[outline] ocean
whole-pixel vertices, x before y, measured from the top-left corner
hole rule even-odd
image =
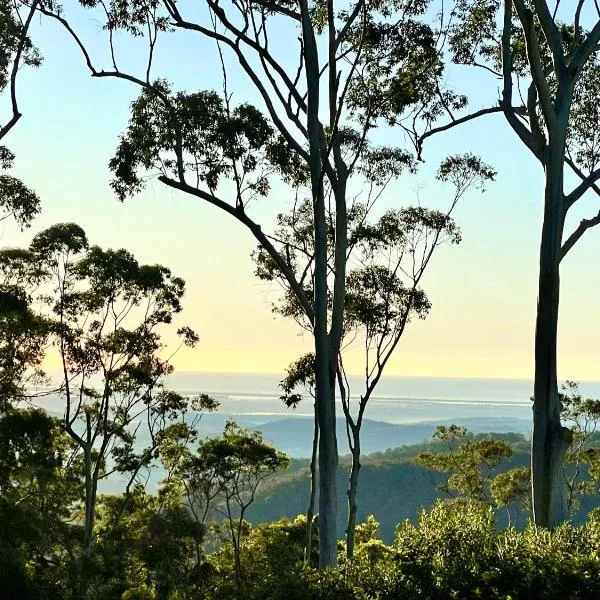
[[[430,439],[438,424],[458,423],[475,432],[518,432],[529,438],[531,430],[533,385],[531,381],[511,379],[398,377],[386,377],[381,380],[366,409],[362,446],[365,453],[378,452],[401,445],[418,443]],[[309,457],[312,437],[312,398],[308,397],[295,409],[286,408],[280,399],[279,383],[281,376],[273,374],[209,373],[179,372],[169,377],[167,384],[169,388],[187,395],[208,393],[221,403],[217,412],[203,417],[198,429],[201,437],[219,435],[227,419],[233,419],[245,427],[262,431],[264,438],[293,457]],[[63,400],[53,395],[37,399],[36,403],[55,414],[62,413]],[[600,397],[600,381],[587,381],[580,384],[581,392],[590,397]],[[338,437],[341,453],[349,452],[341,417],[338,421]],[[361,389],[361,377],[350,377],[350,386],[357,399]],[[338,400],[338,417],[343,416]],[[157,482],[158,473],[151,479]],[[108,488],[114,489],[115,481]]]
[[[531,420],[531,397],[533,393],[533,382],[526,380],[512,379],[455,378],[405,377],[384,377],[378,385],[367,407],[367,417],[372,420],[398,424],[455,418],[510,417]],[[258,424],[284,418],[294,418],[313,415],[310,397],[295,410],[286,408],[279,399],[280,393],[278,385],[282,375],[268,374],[213,373],[183,373],[174,373],[170,380],[170,387],[176,391],[193,394],[203,392],[211,395],[221,402],[220,412]],[[591,397],[600,397],[600,381],[581,382],[580,390]],[[362,378],[352,375],[349,379],[353,397],[358,398],[362,390]]]
[[[425,421],[458,418],[508,417],[531,420],[532,381],[512,379],[403,377],[383,377],[369,403],[366,416],[371,420],[397,424],[405,424]],[[192,395],[207,393],[220,402],[219,412],[224,416],[239,419],[246,423],[261,424],[285,418],[311,417],[312,413],[312,400],[309,396],[295,409],[287,409],[279,398],[281,393],[279,386],[281,375],[269,374],[179,372],[170,376],[166,382],[167,387],[181,393]],[[52,412],[62,411],[62,400],[53,396],[49,396],[36,402]],[[361,377],[350,376],[351,399],[357,400],[363,388]],[[587,394],[600,397],[600,382],[582,382],[581,391]],[[338,401],[338,412],[342,412]]]

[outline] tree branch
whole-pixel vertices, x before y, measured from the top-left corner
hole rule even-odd
[[[248,228],[262,247],[267,251],[269,255],[276,263],[279,270],[285,277],[294,293],[298,298],[307,317],[312,324],[314,320],[314,308],[305,292],[296,279],[292,270],[276,249],[258,224],[249,217],[243,208],[235,207],[220,199],[208,193],[198,189],[184,182],[180,182],[165,176],[159,176],[159,181],[170,187],[197,197],[217,207],[231,215]]]
[[[565,65],[565,58],[561,34],[551,13],[548,7],[546,0],[533,0],[533,4],[545,37],[552,54],[555,71],[558,73],[564,71]]]
[[[512,0],[505,0],[504,9],[502,40],[502,62],[503,88],[501,105],[506,119],[520,139],[541,162],[543,162],[543,156],[538,151],[534,142],[533,135],[523,124],[517,117],[512,105],[512,91],[513,87],[512,78],[512,49],[511,42],[512,20]]]
[[[21,59],[24,49],[28,31],[33,17],[39,4],[39,0],[34,0],[31,6],[26,20],[24,24],[19,43],[13,63],[10,79],[10,92],[11,98],[12,116],[6,124],[0,128],[0,139],[1,141],[16,124],[22,116],[19,111],[16,90],[16,81]]]
[[[533,16],[526,6],[524,0],[513,0],[519,19],[521,22],[526,44],[527,56],[531,72],[532,78],[535,83],[547,128],[551,134],[555,128],[556,122],[556,116],[554,109],[551,92],[544,72],[539,41],[535,28]],[[556,73],[558,80],[563,71],[557,70]]]
[[[567,210],[590,189],[595,188],[598,194],[600,190],[595,184],[595,183],[600,180],[600,168],[592,172],[589,176],[585,177],[574,164],[569,164],[582,179],[582,181],[565,199],[565,210]]]
[[[436,134],[450,129],[456,126],[460,125],[488,114],[492,114],[502,112],[503,108],[500,106],[496,106],[483,109],[457,119],[454,119],[450,122],[446,124],[429,130],[417,139],[416,145],[417,147],[417,155],[420,160],[421,158],[423,141]]]
[[[226,36],[222,35],[195,23],[185,21],[176,10],[170,9],[167,1],[164,1],[176,27],[199,32],[208,37],[222,42],[231,48],[237,57],[240,64],[257,88],[273,121],[287,142],[303,159],[308,161],[308,152],[301,146],[284,125],[275,108],[271,96],[249,63],[239,45]],[[288,116],[300,130],[303,136],[307,136],[306,131],[285,102],[284,107]],[[260,47],[254,41],[254,45],[248,44],[260,54]],[[264,58],[271,64],[273,60],[271,55],[267,53]],[[214,13],[220,17],[219,13]],[[281,69],[279,65],[279,75]],[[297,94],[293,94],[295,99]]]
[[[578,78],[584,65],[592,54],[598,50],[598,45],[600,42],[600,19],[595,25],[583,43],[579,47],[575,53],[568,66],[570,73],[574,78]]]
[[[290,9],[275,2],[271,2],[268,0],[255,0],[254,3],[260,5],[266,9],[285,16],[297,21],[301,21],[301,15],[297,12]]]
[[[572,248],[588,229],[600,224],[600,210],[595,217],[588,219],[582,219],[579,225],[564,243],[561,248],[559,256],[559,264]]]

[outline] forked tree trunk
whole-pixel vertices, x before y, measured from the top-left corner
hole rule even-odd
[[[539,263],[540,268],[535,339],[535,370],[532,449],[531,457],[532,477],[533,514],[536,525],[554,527],[566,519],[566,506],[563,482],[563,471],[564,457],[571,438],[571,431],[561,426],[560,418],[561,408],[558,391],[557,368],[557,336],[560,284],[559,270],[560,252],[564,219],[563,168],[563,153],[560,147],[556,150],[550,146],[546,164],[545,203]]]

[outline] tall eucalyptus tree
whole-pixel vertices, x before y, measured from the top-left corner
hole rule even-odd
[[[87,47],[85,35],[76,29],[71,18],[73,5],[63,8],[46,2],[39,11],[61,23],[79,49],[92,76],[121,78],[139,86],[142,92],[133,105],[130,122],[111,165],[115,175],[114,187],[121,199],[142,189],[147,175],[157,175],[162,183],[222,210],[246,227],[280,270],[308,321],[314,338],[316,375],[316,407],[319,429],[319,522],[321,566],[336,564],[336,491],[337,443],[335,429],[335,385],[345,312],[349,198],[352,190],[368,181],[368,169],[381,169],[395,178],[406,165],[406,153],[397,147],[378,148],[375,155],[369,141],[378,126],[395,121],[408,108],[424,101],[435,102],[432,82],[443,69],[433,28],[423,22],[426,3],[412,0],[358,0],[336,6],[333,0],[249,0],[226,2],[206,0],[194,9],[174,0],[133,0],[108,4],[100,0],[84,0],[80,4],[101,14],[108,32],[112,63],[108,70],[97,66]],[[251,212],[251,203],[268,194],[275,174],[288,184],[290,198],[303,189],[312,203],[312,236],[314,240],[314,272],[310,281],[298,279],[275,244]],[[224,71],[223,96],[209,91],[177,92],[174,85],[153,74],[158,38],[185,34],[213,40]],[[120,70],[114,32],[125,32],[148,41],[147,61],[138,74]],[[233,105],[227,81],[232,71],[224,57],[226,52],[234,58],[260,97],[266,115],[250,104]],[[328,197],[336,209],[334,232],[330,232],[327,220]],[[333,270],[329,270],[328,235],[333,234]],[[375,102],[367,91],[373,87],[381,91]],[[274,35],[296,44],[275,44]],[[226,180],[233,183],[233,192],[219,184]]]
[[[600,223],[600,213],[584,219],[570,233],[565,231],[566,218],[570,210],[588,193],[600,195],[600,11],[597,2],[585,0],[562,2],[555,0],[456,0],[446,13],[452,19],[442,28],[448,43],[448,61],[485,71],[500,81],[499,99],[490,99],[489,106],[468,113],[466,95],[458,104],[444,103],[443,112],[451,118],[447,123],[425,121],[424,130],[408,126],[419,152],[427,138],[487,115],[500,113],[528,151],[537,159],[545,177],[543,195],[543,219],[539,258],[539,274],[535,339],[535,362],[532,455],[532,486],[534,519],[538,525],[554,526],[564,520],[567,515],[562,473],[565,454],[572,438],[572,432],[561,423],[561,406],[557,377],[557,340],[560,288],[560,267],[570,251],[587,231]],[[568,192],[565,188],[573,178],[576,182]]]

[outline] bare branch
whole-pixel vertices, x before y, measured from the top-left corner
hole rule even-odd
[[[16,89],[16,80],[29,29],[33,17],[39,4],[39,0],[34,0],[30,8],[28,15],[24,24],[19,43],[13,62],[10,79],[10,91],[12,112],[12,116],[6,124],[0,128],[0,140],[2,140],[6,135],[16,124],[22,116],[19,110]]]
[[[600,194],[600,189],[594,184],[600,180],[600,168],[592,172],[588,177],[584,177],[574,163],[570,165],[577,174],[582,178],[582,182],[565,198],[565,206],[567,210],[589,190],[593,188]]]
[[[559,256],[559,264],[572,248],[588,229],[600,224],[600,210],[595,217],[581,220],[580,224],[564,243],[561,248]]]
[[[314,319],[314,309],[310,300],[298,282],[291,268],[279,253],[257,223],[251,219],[241,207],[235,207],[212,195],[187,184],[183,181],[177,181],[161,175],[158,180],[170,187],[197,197],[223,210],[234,217],[248,228],[262,247],[267,251],[269,255],[275,262],[301,303],[308,319],[313,323]]]
[[[543,156],[539,154],[533,140],[533,134],[523,124],[518,118],[512,106],[512,91],[513,87],[512,76],[512,49],[511,42],[512,20],[512,0],[505,0],[504,7],[503,29],[502,36],[502,60],[503,88],[501,106],[508,122],[522,141],[539,160],[543,163]]]
[[[417,150],[418,158],[421,159],[423,142],[428,138],[436,134],[473,120],[485,115],[492,114],[505,111],[501,106],[496,106],[483,109],[457,119],[454,119],[450,122],[446,124],[429,130],[419,137],[416,144],[417,146]]]

